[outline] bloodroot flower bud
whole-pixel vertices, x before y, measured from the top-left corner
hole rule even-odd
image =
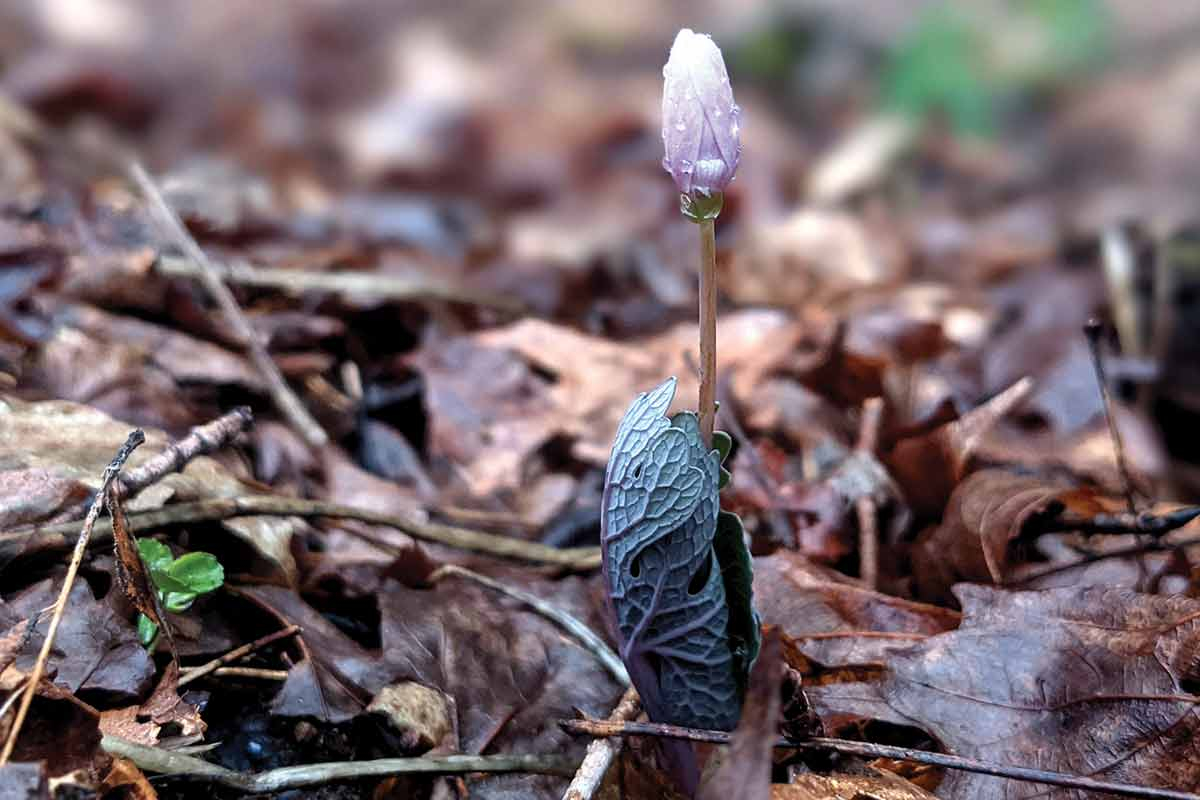
[[[664,168],[670,173],[682,195],[696,199],[697,194],[708,198],[723,191],[734,176],[741,150],[739,138],[740,108],[734,103],[730,83],[720,50],[709,36],[684,29],[677,34],[664,70],[663,118]]]

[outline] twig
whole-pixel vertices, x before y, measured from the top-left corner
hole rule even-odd
[[[598,738],[589,743],[585,757],[564,794],[563,800],[591,800],[601,784],[607,771],[623,746],[623,740],[617,736],[610,738]],[[641,711],[640,699],[635,689],[631,687],[625,693],[606,721],[618,724],[632,721]]]
[[[878,586],[879,564],[878,521],[878,508],[874,499],[869,493],[856,498],[855,507],[858,523],[859,564],[860,578],[868,589],[874,590]],[[867,398],[863,406],[856,450],[873,457],[877,449],[884,405],[881,397]]]
[[[1160,514],[1154,514],[1149,512],[1102,514],[1087,516],[1065,513],[1049,518],[1038,524],[1038,530],[1044,533],[1064,531],[1075,531],[1090,534],[1122,535],[1127,534],[1148,534],[1161,537],[1185,526],[1200,516],[1200,506],[1186,506]]]
[[[216,498],[190,503],[173,505],[129,515],[130,532],[138,532],[163,526],[204,521],[218,521],[240,516],[263,515],[352,519],[393,528],[414,538],[464,550],[500,557],[552,565],[575,571],[588,571],[600,566],[600,551],[597,547],[555,548],[539,543],[431,522],[420,522],[409,517],[314,500],[261,495],[250,495],[236,498]],[[79,523],[72,522],[20,529],[0,534],[0,546],[15,540],[22,541],[34,536],[63,537]],[[96,526],[96,538],[111,536],[111,526],[101,522]],[[47,548],[62,542],[54,540],[41,545]]]
[[[855,507],[858,525],[859,577],[866,588],[873,591],[877,588],[879,575],[878,512],[874,499],[864,494],[855,501]]]
[[[1073,562],[1052,564],[1019,574],[1003,582],[1004,586],[1019,586],[1047,577],[1109,559],[1140,555],[1151,552],[1179,550],[1200,543],[1200,536],[1193,536],[1170,542],[1160,538],[1156,538],[1126,547],[1103,552],[1090,553]]]
[[[1098,319],[1088,319],[1084,329],[1087,338],[1094,370],[1101,394],[1102,404],[1114,451],[1116,463],[1122,484],[1122,488],[1130,514],[1136,514],[1137,510],[1134,495],[1133,482],[1127,464],[1122,440],[1114,417],[1111,398],[1100,348],[1100,336],[1103,331],[1103,325]]]
[[[274,402],[284,416],[312,447],[321,447],[328,443],[328,436],[289,387],[280,370],[263,345],[259,337],[245,317],[231,291],[222,281],[218,271],[169,205],[152,179],[137,161],[129,161],[126,172],[144,195],[154,216],[165,234],[200,268],[197,276],[221,309],[228,325],[266,381]]]
[[[716,376],[716,304],[715,223],[713,219],[706,219],[699,222],[702,246],[699,291],[700,372],[699,401],[698,411],[703,442],[711,443],[714,427]]]
[[[174,443],[139,466],[131,469],[119,478],[117,485],[123,498],[129,498],[169,473],[182,470],[192,459],[220,449],[253,424],[253,415],[249,408],[242,406],[202,426],[194,427],[187,436]]]
[[[1016,780],[1151,800],[1200,800],[1200,795],[1176,790],[1105,781],[1053,771],[984,762],[974,759],[909,748],[825,737],[815,737],[799,742],[780,740],[773,746],[786,749],[824,749],[874,758],[902,760]],[[625,736],[634,735],[673,738],[727,745],[731,736],[728,732],[698,729],[652,723],[631,722],[617,723],[601,720],[562,720],[559,725],[569,732],[598,736]]]
[[[14,721],[0,755],[0,765],[7,764],[11,755],[37,689],[40,684],[60,623],[65,612],[72,587],[82,561],[97,518],[104,505],[108,489],[133,451],[146,440],[142,429],[136,429],[130,433],[114,458],[104,470],[100,487],[85,519],[63,582],[43,644],[32,669]]]
[[[286,627],[251,642],[238,647],[204,664],[185,670],[178,681],[178,686],[183,686],[214,671],[274,642],[292,635],[300,631],[300,625],[291,625]]]
[[[530,593],[502,583],[479,573],[451,564],[446,564],[436,569],[430,579],[435,582],[447,575],[456,575],[470,580],[519,600],[554,622],[580,641],[602,664],[621,685],[629,686],[631,682],[624,664],[606,643],[581,621],[559,608]]]
[[[241,677],[285,682],[289,675],[289,670],[267,669],[244,667],[221,667],[214,670],[212,674],[215,677]]]
[[[301,295],[308,292],[324,292],[397,301],[429,299],[475,304],[506,311],[519,312],[523,310],[521,303],[513,298],[449,285],[424,278],[415,279],[392,275],[366,272],[328,271],[319,272],[308,270],[256,267],[244,262],[219,263],[210,260],[219,278],[231,284],[260,288],[278,289],[293,295]],[[166,276],[200,277],[204,268],[189,258],[162,256],[156,262],[157,271]]]
[[[109,754],[131,760],[142,770],[166,774],[180,774],[206,778],[234,789],[250,793],[268,793],[352,779],[418,773],[446,774],[479,772],[496,773],[512,772],[571,776],[575,767],[575,759],[557,755],[432,756],[416,758],[394,758],[341,762],[329,762],[279,768],[259,773],[241,773],[195,757],[139,744],[112,736],[104,736],[100,745]]]

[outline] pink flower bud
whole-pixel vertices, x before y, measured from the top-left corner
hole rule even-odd
[[[663,71],[664,79],[663,112],[664,168],[671,174],[681,194],[699,193],[706,196],[722,191],[733,178],[740,155],[740,108],[735,104],[725,65],[720,50],[709,36],[684,29],[678,33]]]

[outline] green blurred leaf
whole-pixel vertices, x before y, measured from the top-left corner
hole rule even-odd
[[[137,629],[139,641],[143,647],[150,648],[157,637],[158,633],[158,626],[144,614],[139,613],[137,621]]]
[[[152,580],[160,595],[168,593],[194,593],[190,586],[172,575],[168,570],[150,569],[150,575]]]
[[[173,555],[167,546],[157,540],[149,538],[138,538],[137,542],[138,552],[149,570],[166,570],[174,559]]]
[[[163,597],[163,605],[166,610],[175,613],[181,613],[191,607],[198,595],[193,592],[166,592]]]
[[[995,127],[991,109],[995,102],[995,87],[989,83],[983,59],[983,41],[957,9],[949,5],[936,5],[925,10],[913,31],[901,42],[882,78],[882,102],[887,109],[913,116],[924,116],[934,113],[944,113],[956,130],[977,135],[990,135]]]
[[[212,554],[204,552],[192,552],[179,557],[167,570],[169,576],[183,585],[185,591],[198,595],[213,591],[221,586],[224,580],[224,572],[222,566]],[[180,591],[174,588],[170,591]]]

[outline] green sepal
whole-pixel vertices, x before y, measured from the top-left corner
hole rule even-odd
[[[708,195],[697,192],[680,195],[680,209],[682,214],[691,221],[697,223],[715,219],[721,211],[723,206],[723,192],[714,192]]]
[[[720,458],[720,462],[723,464],[728,457],[732,447],[732,438],[726,431],[717,430],[712,433],[712,447],[718,451]]]
[[[732,448],[732,437],[725,431],[715,430],[712,436],[712,447],[718,452],[721,465],[727,460]],[[722,466],[719,475],[718,491],[724,489],[729,483],[731,479],[731,475],[729,471]]]
[[[753,572],[751,556],[745,542],[742,522],[736,514],[722,510],[718,516],[713,548],[721,569],[729,615],[727,632],[734,658],[734,668],[739,686],[744,694],[748,674],[761,648],[761,623],[753,605]]]

